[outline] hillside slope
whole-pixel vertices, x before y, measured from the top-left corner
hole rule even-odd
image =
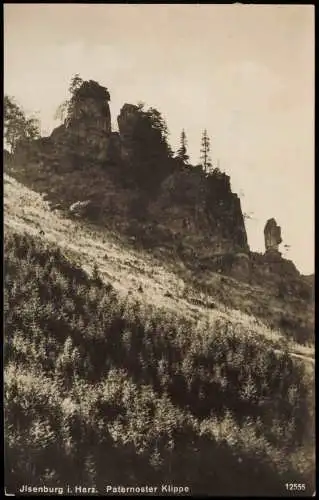
[[[313,347],[300,345],[253,317],[227,307],[207,293],[200,293],[197,288],[147,252],[134,250],[115,233],[99,230],[51,211],[42,196],[4,175],[5,239],[5,350],[6,485],[9,491],[16,491],[17,485],[36,485],[41,483],[64,490],[65,484],[91,486],[102,496],[106,485],[157,486],[160,495],[161,484],[186,485],[193,494],[228,495],[286,495],[285,483],[296,482],[305,485],[305,493],[312,494],[314,487],[313,385],[314,377]]]
[[[148,255],[149,264],[171,269],[186,285],[196,289],[196,300],[199,290],[202,296],[212,295],[215,301],[259,319],[270,328],[282,331],[288,337],[302,344],[314,344],[314,289],[312,281],[303,278],[292,262],[280,257],[273,259],[266,255],[235,249],[231,239],[224,238],[217,232],[210,232],[208,227],[200,229],[205,217],[193,199],[193,187],[189,191],[192,197],[186,202],[181,193],[187,193],[179,181],[179,198],[174,201],[171,192],[165,201],[165,192],[169,192],[169,187],[163,188],[163,193],[151,200],[145,200],[142,191],[123,186],[126,174],[122,166],[102,168],[90,163],[84,168],[79,169],[67,164],[63,158],[56,158],[53,165],[49,155],[41,164],[26,157],[21,165],[17,158],[5,163],[5,171],[12,177],[43,196],[48,202],[46,208],[58,206],[66,218],[70,218],[69,207],[78,200],[92,199],[95,208],[90,216],[83,214],[83,229],[88,222],[93,237],[86,231],[85,238],[97,239],[103,247],[106,236],[112,234],[124,244],[139,250],[143,256]],[[216,215],[218,223],[232,234],[234,229],[227,221],[233,218],[230,211],[227,218],[225,214]],[[190,226],[182,230],[181,225],[188,211],[193,209],[198,212],[196,221],[189,217]],[[102,247],[93,251],[99,254],[99,265],[109,267],[103,258]],[[188,173],[186,177],[196,185],[197,174]],[[116,184],[114,177],[121,175],[121,182]],[[79,219],[71,229],[71,234],[79,224]],[[228,194],[224,199],[232,199],[233,195]],[[138,258],[139,253],[133,252],[133,258]],[[150,251],[156,258],[150,259]]]
[[[76,252],[86,268],[94,262],[104,274],[117,282],[117,287],[125,291],[136,288],[143,289],[143,300],[179,310],[183,314],[198,314],[198,307],[190,309],[187,304],[195,301],[207,314],[207,303],[215,310],[214,317],[224,309],[237,310],[259,320],[270,328],[282,332],[287,338],[305,346],[314,344],[314,289],[311,280],[303,278],[293,262],[283,258],[278,248],[278,238],[268,225],[267,250],[264,254],[252,252],[249,247],[240,198],[233,192],[230,177],[218,168],[191,165],[172,151],[168,141],[168,129],[162,114],[154,108],[145,109],[144,105],[123,104],[118,117],[118,132],[112,131],[109,90],[93,80],[84,81],[77,74],[72,81],[64,122],[47,137],[21,140],[16,144],[13,154],[5,157],[5,170],[9,175],[38,193],[43,194],[52,207],[58,206],[68,220],[71,208],[85,203],[81,215],[84,224],[68,222],[40,210],[40,215],[19,212],[16,226],[22,228],[25,224],[20,216],[29,217],[32,226],[48,221],[48,236],[50,240],[61,239],[61,244]],[[123,237],[120,244],[109,242],[120,234],[133,244],[141,253],[129,249]],[[146,255],[145,250],[152,252],[153,256]],[[32,209],[26,205],[26,212]]]
[[[164,266],[162,262],[151,254],[142,250],[137,251],[128,245],[127,241],[116,233],[88,225],[78,220],[67,219],[58,211],[51,211],[48,202],[44,201],[43,196],[27,188],[5,173],[4,178],[4,224],[15,231],[32,235],[39,235],[40,231],[44,231],[43,239],[49,243],[58,244],[65,253],[73,258],[85,270],[91,273],[96,265],[101,276],[113,285],[122,296],[138,296],[138,301],[168,310],[199,323],[208,320],[213,323],[221,321],[244,326],[255,336],[261,336],[265,342],[276,348],[288,348],[292,354],[303,356],[312,363],[314,356],[314,348],[310,345],[301,345],[287,338],[279,330],[271,329],[255,317],[228,307],[214,295],[199,290],[192,279],[183,279],[168,266]],[[261,287],[253,287],[230,278],[223,277],[224,293],[231,291],[240,296],[250,295],[251,301],[264,291]],[[216,274],[216,282],[220,284],[221,276]]]

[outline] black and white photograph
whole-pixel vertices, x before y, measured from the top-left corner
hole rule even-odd
[[[4,290],[3,389],[5,496],[109,496],[316,497],[315,420],[314,225],[314,5],[282,4],[4,3],[3,132]]]

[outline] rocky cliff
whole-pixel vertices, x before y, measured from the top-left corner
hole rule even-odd
[[[201,252],[211,256],[231,252],[245,252],[249,251],[245,226],[239,198],[231,190],[229,177],[221,175],[208,179],[200,169],[190,167],[176,172],[166,178],[161,185],[158,197],[150,203],[149,211],[152,216],[163,223],[185,241],[194,242],[202,246]]]
[[[33,161],[37,164],[34,168],[42,186],[47,182],[44,189],[58,203],[71,204],[93,198],[99,202],[100,224],[116,224],[117,229],[125,231],[147,246],[156,247],[168,246],[176,250],[183,248],[182,254],[197,255],[211,260],[223,254],[249,254],[249,249],[243,215],[239,198],[231,189],[230,178],[217,170],[207,176],[201,167],[182,165],[175,161],[169,147],[160,113],[152,108],[146,111],[139,106],[125,103],[117,117],[119,132],[111,132],[110,93],[93,80],[82,83],[73,95],[68,108],[68,115],[62,125],[54,129],[50,137],[41,139],[35,143]],[[28,164],[28,177],[32,176],[32,167]],[[131,179],[133,183],[126,185],[127,179]],[[36,182],[32,182],[32,188],[36,190]]]

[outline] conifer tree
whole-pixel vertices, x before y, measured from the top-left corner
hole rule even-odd
[[[201,157],[202,165],[206,174],[209,172],[212,166],[212,164],[210,156],[210,140],[206,129],[205,129],[202,136],[201,147]]]
[[[176,157],[178,159],[184,163],[184,164],[188,163],[189,157],[187,153],[187,140],[185,131],[183,128],[181,135],[180,142],[180,146],[177,152]]]

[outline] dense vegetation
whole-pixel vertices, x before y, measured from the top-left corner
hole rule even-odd
[[[302,364],[294,361],[287,352],[277,353],[243,329],[234,329],[232,324],[222,322],[213,329],[209,324],[197,326],[161,311],[155,311],[139,303],[119,299],[112,286],[102,283],[97,269],[91,278],[67,260],[58,248],[48,247],[39,239],[6,231],[5,237],[5,297],[4,304],[5,326],[5,399],[7,487],[13,489],[19,484],[71,484],[96,485],[102,493],[105,484],[149,484],[172,483],[190,486],[193,493],[248,495],[285,494],[285,482],[305,483],[309,494],[313,492],[313,399],[311,378]]]
[[[18,145],[22,146],[37,139],[40,135],[40,125],[38,120],[33,117],[27,117],[22,109],[11,96],[5,95],[4,98],[3,110],[4,118],[4,141],[6,146],[10,148],[11,153],[15,152]]]

